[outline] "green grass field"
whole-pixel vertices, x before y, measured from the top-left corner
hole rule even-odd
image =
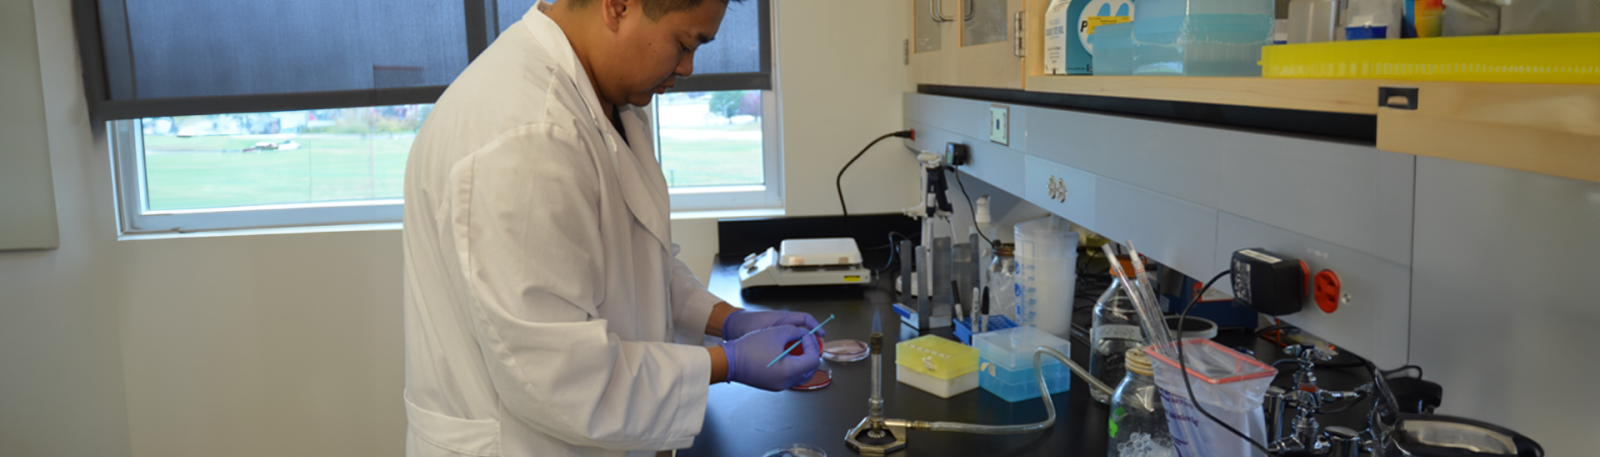
[[[257,138],[211,137],[183,138],[151,135],[145,137],[145,168],[150,210],[182,209],[401,197],[405,163],[412,141],[409,136],[389,138],[381,135],[369,141],[357,135],[303,136],[294,139],[303,147],[290,151],[237,152],[265,140]]]
[[[264,141],[282,142],[278,136],[215,136],[201,137],[145,136],[145,170],[150,211],[402,197],[405,162],[412,143],[411,136],[388,137],[381,134],[370,140],[359,135],[301,135],[293,139],[302,145],[299,150],[238,152]],[[685,139],[662,135],[663,169],[670,186],[740,185],[762,183],[762,143],[760,139],[699,138]],[[744,126],[673,130],[759,131],[758,123]]]
[[[664,133],[661,140],[662,169],[671,187],[683,187],[717,185],[747,185],[763,183],[762,156],[762,142],[760,138],[748,139],[711,138],[703,139],[678,139]],[[696,129],[675,128],[671,130],[751,131],[760,131],[760,123],[732,127],[711,127]]]

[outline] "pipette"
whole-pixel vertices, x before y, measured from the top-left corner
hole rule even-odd
[[[809,331],[798,340],[797,340],[766,365],[767,368],[774,364],[803,342],[805,338],[809,338],[813,333],[822,328],[823,325],[834,319],[834,315],[830,314],[828,318],[820,323]]]
[[[1126,244],[1129,250],[1131,262],[1134,268],[1134,275],[1142,295],[1144,301],[1149,304],[1158,305],[1159,301],[1155,293],[1144,263],[1132,241],[1128,240]]]
[[[1147,303],[1143,298],[1143,293],[1133,285],[1133,280],[1123,269],[1109,243],[1102,246],[1103,251],[1109,260],[1113,272],[1120,281],[1118,282],[1133,303],[1140,317],[1141,325],[1147,336],[1149,344],[1159,346],[1165,345],[1171,341],[1170,335],[1167,333],[1164,318],[1155,303]]]

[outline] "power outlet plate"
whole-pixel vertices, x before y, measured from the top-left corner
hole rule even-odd
[[[1002,105],[991,105],[990,110],[990,140],[995,143],[1009,146],[1009,107]]]

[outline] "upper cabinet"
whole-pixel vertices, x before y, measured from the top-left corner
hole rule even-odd
[[[1022,49],[1017,27],[1023,23],[1024,0],[908,0],[912,16],[908,22],[906,49],[909,78],[913,84],[948,85],[1012,89],[1022,89],[1024,80]]]

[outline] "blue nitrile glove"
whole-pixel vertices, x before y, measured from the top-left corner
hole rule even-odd
[[[785,325],[754,331],[737,340],[721,343],[728,361],[727,380],[770,391],[781,391],[808,381],[820,364],[820,350],[816,337],[807,335],[807,328]],[[789,355],[784,352],[795,340],[800,340],[804,355]],[[771,361],[780,354],[786,354],[775,363]]]
[[[782,311],[756,311],[738,310],[728,315],[722,326],[722,338],[727,341],[736,340],[750,333],[763,329],[780,326],[795,326],[802,327],[808,331],[818,326],[818,322],[811,314]],[[815,332],[817,336],[826,337],[825,328]]]

